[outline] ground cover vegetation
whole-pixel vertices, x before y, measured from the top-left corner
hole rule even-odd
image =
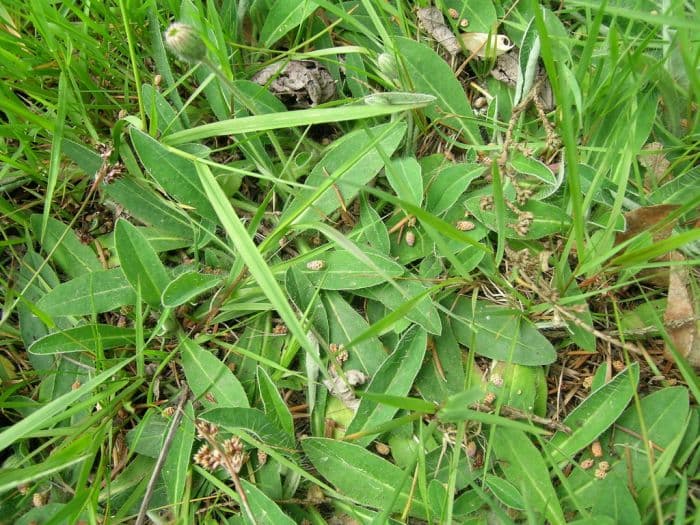
[[[50,2],[8,0],[0,6],[0,290],[0,415],[0,523],[347,523],[697,523],[700,412],[698,311],[700,83],[697,3],[674,0],[565,1],[445,0],[433,2],[319,0]]]

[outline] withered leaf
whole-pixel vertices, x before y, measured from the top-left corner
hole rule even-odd
[[[674,204],[662,204],[659,205],[640,207],[625,214],[626,224],[626,231],[616,234],[616,244],[619,244],[645,231],[651,230],[661,223],[673,212],[680,207]],[[658,241],[667,238],[670,234],[675,224],[675,221],[670,221],[662,227],[654,231],[653,236],[654,241]]]
[[[441,11],[434,7],[418,9],[417,16],[420,26],[433,38],[453,56],[459,53],[461,49],[457,39],[449,27],[445,23],[444,17]]]
[[[693,298],[688,285],[689,275],[688,266],[675,265],[670,268],[667,301],[667,305],[664,315],[664,323],[671,339],[678,352],[685,356],[694,367],[700,366],[700,340],[698,332],[698,325]],[[686,260],[680,252],[673,252],[670,257],[672,261],[681,261]]]

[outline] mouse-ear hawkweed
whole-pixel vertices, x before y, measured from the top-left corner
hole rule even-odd
[[[187,24],[179,22],[173,22],[167,29],[164,34],[165,42],[170,50],[181,59],[188,62],[195,63],[202,61],[206,56],[206,46],[195,28]]]

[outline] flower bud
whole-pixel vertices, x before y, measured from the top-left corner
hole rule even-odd
[[[195,28],[187,24],[176,22],[170,25],[164,34],[166,44],[170,50],[182,60],[194,63],[198,62],[205,58],[206,54],[206,47]]]

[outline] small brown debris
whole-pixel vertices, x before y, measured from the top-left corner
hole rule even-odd
[[[406,244],[410,247],[412,247],[415,245],[416,239],[415,233],[411,230],[406,231],[405,240]]]
[[[607,471],[600,469],[596,469],[595,473],[595,477],[600,480],[604,479],[607,475]]]
[[[476,226],[475,225],[472,221],[465,220],[461,220],[456,223],[456,228],[460,231],[469,231],[474,230]]]
[[[391,451],[390,447],[386,444],[381,442],[376,442],[375,445],[375,449],[377,453],[383,456],[385,456],[389,455]]]
[[[448,14],[450,17],[451,18],[455,20],[459,17],[459,14],[457,10],[453,8],[449,8],[448,10]]]
[[[603,456],[603,452],[601,444],[599,441],[596,441],[592,443],[591,448],[592,455],[597,458],[599,458]]]
[[[606,472],[610,470],[610,464],[606,461],[600,461],[598,465],[598,468]]]

